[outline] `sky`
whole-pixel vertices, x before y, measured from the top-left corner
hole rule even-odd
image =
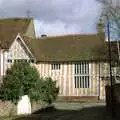
[[[38,36],[42,35],[40,34],[45,34],[49,36],[68,34],[82,34],[95,33],[96,31],[96,24],[100,15],[102,9],[102,5],[94,0],[18,0],[9,0],[11,1],[5,0],[0,0],[0,16],[1,18],[12,17],[26,17],[29,15],[30,17],[34,17],[35,20],[34,20],[37,37]]]

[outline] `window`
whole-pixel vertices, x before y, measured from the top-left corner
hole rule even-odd
[[[90,71],[90,66],[88,62],[82,62],[78,64],[74,64],[73,70],[74,68],[74,74],[73,72],[74,76],[74,80],[75,88],[89,88],[90,86],[90,79],[89,75]]]
[[[60,70],[60,64],[52,64],[52,70]]]
[[[12,59],[8,59],[7,61],[8,63],[12,63]]]
[[[34,59],[30,59],[29,62],[30,63],[34,63],[36,61]]]
[[[34,59],[28,59],[30,60],[26,59],[17,59],[11,60],[13,59],[8,59],[7,61],[8,63],[12,63],[14,60],[15,63],[24,62],[34,63],[35,62]]]
[[[112,76],[113,78],[115,83],[120,83],[120,68],[118,67],[112,67]]]
[[[27,60],[25,59],[14,59],[14,62],[17,63],[23,62],[27,62]]]

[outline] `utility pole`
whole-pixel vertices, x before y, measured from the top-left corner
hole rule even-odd
[[[109,59],[109,63],[110,77],[110,100],[111,108],[112,118],[116,117],[115,116],[114,103],[114,92],[113,88],[114,82],[112,75],[112,64],[111,51],[111,47],[110,34],[110,29],[109,16],[108,15],[106,16],[107,20],[107,29],[108,43],[108,51]]]

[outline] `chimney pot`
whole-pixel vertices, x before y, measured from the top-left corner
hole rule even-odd
[[[46,34],[42,34],[41,37],[47,37],[47,35]]]

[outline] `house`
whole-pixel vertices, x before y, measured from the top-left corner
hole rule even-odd
[[[7,69],[15,62],[20,62],[24,61],[29,62],[34,65],[37,69],[41,77],[51,77],[52,79],[57,81],[57,85],[60,88],[59,95],[62,98],[79,98],[83,97],[97,99],[105,99],[105,86],[107,82],[102,76],[108,76],[108,68],[109,68],[105,53],[106,49],[106,44],[104,34],[101,33],[80,35],[79,34],[75,35],[68,35],[49,37],[45,36],[45,35],[39,38],[35,37],[35,31],[33,21],[33,19],[27,18],[16,18],[12,19],[0,19],[0,42],[1,46],[0,59],[0,77],[4,76]]]

